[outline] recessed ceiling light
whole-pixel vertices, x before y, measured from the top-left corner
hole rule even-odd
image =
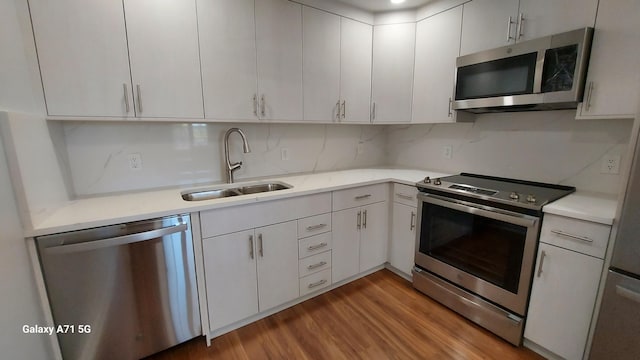
[[[405,2],[405,0],[391,0],[389,1],[393,4],[399,4]]]

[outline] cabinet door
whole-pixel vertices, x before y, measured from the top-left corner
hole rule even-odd
[[[519,0],[475,0],[463,4],[463,15],[460,55],[465,55],[514,43],[516,31]]]
[[[288,222],[255,229],[258,264],[258,277],[259,310],[263,311],[297,298],[299,295],[297,221]]]
[[[209,315],[210,330],[215,330],[258,313],[258,294],[257,286],[255,241],[253,230],[249,230],[203,239],[203,251],[207,300]]]
[[[197,4],[200,51],[201,58],[205,116],[212,119],[233,120],[257,119],[257,92],[256,53],[254,7],[254,0],[198,0]]]
[[[539,246],[536,272],[533,283],[525,333],[526,338],[562,357],[568,359],[582,359],[585,348],[591,320],[593,313],[600,277],[603,265],[603,260],[543,243]]]
[[[392,234],[389,249],[390,250],[389,259],[390,264],[410,277],[414,262],[415,244],[416,208],[394,202],[393,207]]]
[[[579,107],[579,116],[587,118],[591,117],[602,118],[630,118],[635,116],[638,97],[637,90],[637,77],[633,76],[640,67],[640,33],[637,28],[640,21],[640,2],[636,0],[609,0],[600,2],[590,59],[584,103]]]
[[[342,17],[341,19],[340,64],[340,97],[345,106],[341,122],[360,122],[369,123],[371,120],[370,112],[371,106],[371,78],[373,35],[372,27],[373,26]]]
[[[368,205],[362,208],[362,224],[360,242],[360,257],[359,268],[360,272],[368,270],[376,266],[384,264],[387,260],[388,236],[388,204],[386,201]]]
[[[380,25],[374,27],[373,48],[372,110],[372,122],[411,122],[412,93],[414,62],[415,36],[416,23],[406,23],[404,24]]]
[[[519,13],[523,14],[524,20],[521,25],[521,32],[518,36],[517,41],[523,41],[586,27],[593,27],[595,22],[598,3],[598,0],[520,0]]]
[[[360,232],[360,227],[357,220],[361,217],[361,208],[353,208],[344,210],[338,211],[332,213],[332,281],[335,283],[357,274],[359,270]]]
[[[260,103],[259,116],[264,119],[293,120],[299,120],[303,118],[302,52],[302,5],[285,0],[261,0],[255,2],[257,51],[258,90]]]
[[[460,32],[462,17],[462,7],[460,6],[420,21],[417,25],[416,42],[415,75],[413,97],[413,111],[412,122],[417,123],[450,122],[454,121],[454,115],[451,109],[451,99],[453,95],[456,63],[456,58],[459,54]]]
[[[130,56],[132,82],[134,86],[136,106],[136,116],[141,117],[166,117],[203,118],[203,106],[195,0],[188,1],[180,0],[167,0],[160,3],[153,0],[124,0]]]
[[[48,114],[62,116],[106,116],[121,117],[134,116],[133,103],[123,8],[121,0],[30,0],[29,4]],[[127,113],[127,102],[130,109]]]
[[[303,64],[304,100],[304,121],[335,121],[340,108],[338,104],[340,93],[340,17],[323,11],[304,6],[302,10],[303,22]]]

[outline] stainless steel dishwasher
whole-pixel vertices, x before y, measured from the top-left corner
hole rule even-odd
[[[109,226],[36,238],[39,256],[51,308],[63,359],[139,359],[195,337],[201,334],[201,326],[197,292],[192,235],[189,215],[179,215],[163,218]]]

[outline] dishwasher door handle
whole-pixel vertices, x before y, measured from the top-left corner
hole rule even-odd
[[[54,246],[46,248],[46,251],[50,254],[62,254],[75,252],[88,251],[139,242],[163,237],[168,235],[185,231],[189,226],[186,224],[179,224],[169,227],[163,228],[111,238],[72,244]]]

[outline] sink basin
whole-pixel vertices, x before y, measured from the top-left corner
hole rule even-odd
[[[258,183],[256,184],[252,184],[229,188],[217,189],[204,189],[182,192],[182,198],[186,201],[196,201],[216,199],[244,195],[283,190],[293,188],[289,185],[284,183]]]

